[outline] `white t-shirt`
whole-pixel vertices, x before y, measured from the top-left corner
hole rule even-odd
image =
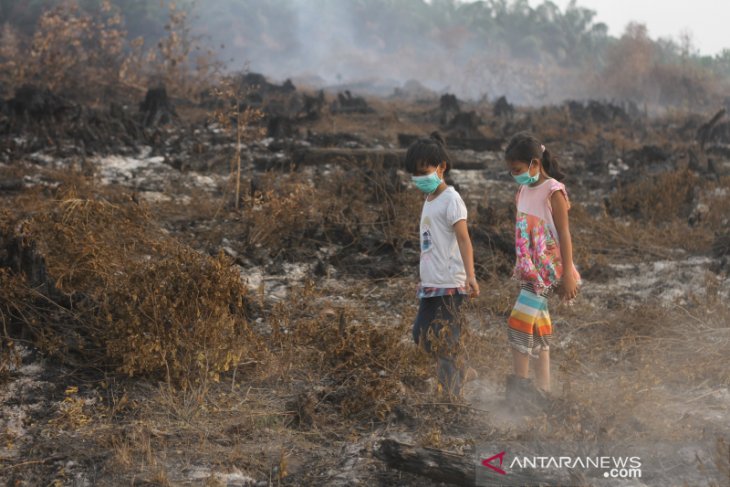
[[[421,246],[420,267],[420,278],[422,287],[431,287],[444,288],[463,287],[466,283],[466,274],[454,229],[454,223],[467,218],[467,209],[461,197],[453,187],[449,186],[432,201],[425,200],[420,223],[420,242]]]

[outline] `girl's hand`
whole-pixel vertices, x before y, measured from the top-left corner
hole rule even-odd
[[[578,289],[577,282],[572,272],[569,272],[563,275],[559,291],[561,295],[564,300],[569,301],[575,298],[578,293]]]
[[[480,293],[479,286],[477,282],[475,277],[468,277],[466,282],[466,286],[469,297],[477,297]]]

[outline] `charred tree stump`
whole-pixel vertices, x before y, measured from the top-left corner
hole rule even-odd
[[[481,122],[480,118],[474,110],[469,112],[462,112],[455,115],[448,124],[443,126],[448,132],[461,138],[482,138],[484,137],[479,130],[479,126]]]
[[[23,234],[15,235],[0,235],[0,241],[4,246],[3,252],[6,257],[0,261],[0,266],[9,268],[13,273],[25,275],[28,285],[49,299],[63,306],[69,306],[69,298],[59,291],[55,286],[55,282],[48,273],[45,259],[37,250],[35,241],[27,241]]]
[[[73,104],[50,91],[49,89],[42,89],[35,86],[26,84],[20,87],[15,93],[14,98],[8,101],[8,107],[16,119],[26,122],[32,121],[37,122],[48,121],[59,122],[64,115],[75,107]]]
[[[267,136],[275,138],[289,138],[297,135],[297,131],[294,122],[291,118],[284,116],[274,116],[269,118],[267,125]]]
[[[147,127],[170,123],[178,117],[171,102],[164,86],[149,89],[144,100],[140,105],[140,111],[142,115],[142,119],[143,125]]]
[[[508,102],[505,96],[500,96],[502,97],[498,98],[493,107],[493,115],[498,118],[510,119],[514,116],[515,110],[514,106]]]
[[[726,109],[722,108],[707,122],[700,126],[697,131],[695,141],[695,148],[690,148],[688,155],[689,159],[689,167],[693,170],[702,172],[711,171],[717,175],[718,171],[711,159],[707,157],[706,147],[711,138],[714,129],[726,115]]]
[[[303,107],[297,115],[298,118],[302,117],[306,120],[313,121],[319,119],[322,111],[325,105],[325,100],[324,91],[320,90],[316,96],[311,96],[303,93]]]
[[[454,117],[455,117],[461,112],[460,103],[455,95],[447,93],[441,96],[438,110],[439,116],[439,123],[444,126],[450,123]]]
[[[711,135],[714,128],[722,119],[725,116],[726,112],[725,108],[722,108],[706,123],[701,126],[697,131],[696,139],[699,144],[701,150],[704,151],[706,145]]]

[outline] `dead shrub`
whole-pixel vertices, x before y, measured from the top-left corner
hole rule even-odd
[[[307,408],[307,418],[313,418],[318,408],[333,407],[338,414],[350,419],[359,420],[384,419],[399,404],[406,400],[408,390],[427,377],[430,360],[409,341],[403,340],[405,332],[404,327],[374,323],[369,315],[346,306],[334,306],[310,284],[292,291],[288,302],[276,304],[268,315],[272,330],[270,341],[273,351],[285,362],[289,362],[297,370],[316,371],[320,387],[316,403]],[[332,313],[321,313],[322,308],[331,309]]]
[[[99,11],[94,15],[84,12],[75,2],[67,1],[54,8],[46,10],[39,19],[35,33],[29,43],[27,51],[15,49],[10,53],[23,57],[24,62],[19,63],[10,56],[6,61],[16,69],[11,80],[16,87],[28,82],[39,82],[45,87],[54,91],[62,91],[71,90],[83,85],[91,89],[95,95],[101,96],[100,87],[118,87],[119,75],[126,35],[122,27],[121,13],[107,1],[103,2]]]
[[[0,383],[9,376],[12,370],[17,369],[21,362],[21,358],[20,353],[16,347],[15,341],[11,337],[11,333],[9,329],[10,314],[23,296],[18,295],[17,290],[19,286],[17,282],[18,277],[11,275],[7,269],[0,268]]]
[[[264,249],[272,256],[293,255],[312,257],[324,244],[343,245],[348,256],[352,251],[366,252],[370,255],[381,253],[399,254],[406,246],[417,247],[417,224],[421,201],[416,193],[402,188],[398,176],[384,169],[359,168],[347,171],[337,166],[313,185],[303,172],[269,173],[255,180],[256,190],[253,197],[246,198],[242,208],[243,238],[247,245]]]
[[[319,202],[311,185],[293,172],[282,177],[269,173],[258,181],[259,188],[252,197],[248,198],[242,209],[243,218],[246,223],[245,242],[250,246],[266,248],[271,255],[277,255],[301,241],[311,226],[316,224],[319,218]]]
[[[493,204],[488,206],[478,206],[474,223],[470,223],[472,238],[476,253],[482,257],[476,263],[479,278],[494,278],[501,275],[508,275],[512,272],[514,260],[514,209],[513,205]]]
[[[653,177],[641,178],[634,182],[621,186],[609,196],[607,204],[610,212],[616,216],[629,216],[653,223],[664,223],[674,220],[678,217],[688,217],[692,209],[692,204],[696,193],[700,188],[701,183],[699,177],[691,171],[684,169],[670,171]]]
[[[694,111],[710,105],[715,95],[722,91],[719,85],[719,80],[714,78],[711,72],[688,62],[682,64],[658,65],[653,68],[651,76],[652,81],[659,90],[658,102],[665,106],[679,106]]]
[[[264,116],[263,112],[257,108],[249,106],[244,103],[247,97],[251,96],[251,88],[242,86],[234,77],[227,77],[222,80],[220,85],[215,92],[215,96],[218,100],[219,108],[214,112],[213,116],[224,129],[230,133],[235,133],[235,155],[231,162],[231,175],[235,174],[235,206],[238,210],[241,200],[241,178],[242,142],[249,142],[264,135],[264,130],[256,125]]]
[[[397,172],[385,168],[372,161],[370,166],[356,167],[347,170],[337,167],[319,186],[322,193],[324,206],[323,211],[324,221],[329,230],[338,230],[347,236],[345,243],[362,243],[367,240],[374,240],[394,250],[401,250],[408,242],[412,243],[417,236],[417,227],[422,201],[417,193],[402,186]]]
[[[31,331],[38,345],[67,359],[71,352],[80,354],[84,362],[111,366],[128,375],[162,375],[182,387],[206,378],[215,379],[257,346],[246,322],[246,290],[238,272],[224,256],[212,257],[204,256],[167,236],[155,226],[144,208],[123,197],[117,202],[91,197],[85,199],[69,191],[24,222],[14,224],[12,236],[22,249],[31,249],[46,269],[23,269],[27,275],[45,275],[49,290],[45,295],[32,288],[37,284],[26,278],[23,285],[12,275],[13,283],[0,296],[0,309]],[[7,238],[8,226],[2,230]]]
[[[155,46],[145,47],[143,38],[128,39],[121,11],[108,0],[101,1],[96,9],[81,7],[76,0],[63,0],[56,5],[45,9],[39,18],[32,36],[24,37],[11,27],[5,25],[0,33],[0,82],[8,92],[26,84],[38,85],[58,93],[73,93],[81,98],[99,101],[126,88],[144,90],[152,79],[158,83],[164,83],[174,96],[196,97],[222,71],[222,64],[211,49],[204,49],[200,38],[192,35],[187,11],[170,2],[168,22],[165,27],[167,34]]]
[[[711,212],[708,218],[699,219],[693,226],[689,223],[702,194],[707,192],[708,186],[693,172],[684,168],[641,179],[619,187],[606,200],[607,211],[615,218],[604,216],[595,219],[580,210],[572,212],[580,220],[577,237],[585,239],[583,245],[594,250],[605,249],[605,253],[625,252],[631,249],[646,254],[667,258],[675,254],[677,249],[695,252],[709,251],[714,237],[713,232],[722,216],[722,212]]]
[[[710,383],[726,387],[730,382],[730,371],[724,362],[724,355],[730,342],[729,313],[722,297],[717,295],[717,288],[714,296],[709,295],[698,305],[685,307],[677,306],[664,311],[665,321],[674,325],[666,329],[649,331],[647,327],[642,346],[647,349],[645,360],[653,366],[673,371],[670,377],[664,379],[667,383],[682,382],[693,384]]]
[[[605,216],[594,217],[581,204],[574,204],[571,210],[571,235],[573,239],[574,260],[581,270],[605,264],[606,258],[615,263],[640,260],[650,257],[662,259],[675,258],[679,249],[704,252],[708,249],[712,241],[712,232],[703,226],[691,227],[684,220],[676,219],[660,225],[649,223],[643,220],[631,218],[625,219]]]
[[[203,48],[200,36],[193,35],[191,25],[188,19],[189,12],[184,8],[178,7],[175,2],[170,2],[168,7],[169,17],[165,29],[168,34],[157,43],[157,49],[149,52],[147,56],[147,67],[156,78],[164,81],[174,95],[189,97],[196,97],[219,75],[223,68],[223,64],[216,57],[212,50]],[[192,54],[203,51],[203,54],[194,56]]]

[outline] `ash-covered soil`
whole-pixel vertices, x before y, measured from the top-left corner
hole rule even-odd
[[[610,103],[596,102],[496,111],[493,104],[438,99],[364,99],[326,94],[331,103],[316,103],[317,93],[263,93],[261,130],[242,141],[239,198],[236,203],[236,137],[210,117],[206,105],[180,106],[171,120],[124,110],[98,110],[92,135],[89,120],[23,119],[6,112],[1,148],[3,349],[0,358],[0,477],[9,485],[440,485],[436,479],[387,465],[377,453],[385,438],[473,460],[480,445],[541,440],[556,442],[674,444],[684,441],[706,446],[705,454],[679,475],[652,474],[630,485],[723,485],[730,480],[730,374],[726,355],[730,341],[730,231],[730,124],[721,117],[708,127],[713,113],[648,115]],[[575,259],[585,281],[573,306],[550,303],[556,332],[552,356],[554,398],[544,410],[526,412],[504,401],[504,380],[512,365],[506,342],[506,319],[518,291],[510,276],[513,259],[514,186],[502,161],[501,145],[513,132],[530,129],[557,154],[568,177]],[[95,339],[86,317],[109,312],[109,326],[122,326],[115,307],[104,307],[109,283],[124,282],[130,299],[137,299],[136,282],[101,273],[126,273],[126,266],[103,268],[95,257],[126,255],[137,240],[152,264],[177,244],[206,259],[218,256],[241,276],[247,343],[217,371],[203,353],[190,380],[172,380],[163,368],[144,367]],[[460,398],[443,397],[434,389],[432,363],[415,349],[409,334],[417,304],[417,225],[421,201],[402,168],[403,145],[436,129],[446,133],[455,163],[450,176],[467,203],[481,296],[466,305],[465,360],[480,373]],[[115,208],[144,213],[144,226],[113,218]],[[112,205],[97,228],[86,201]],[[159,338],[130,322],[127,336]],[[571,479],[579,485],[620,485],[608,482]],[[74,233],[83,223],[105,233]],[[79,248],[60,248],[60,241],[76,242]],[[144,238],[124,233],[144,227]],[[210,341],[191,347],[225,347]]]

